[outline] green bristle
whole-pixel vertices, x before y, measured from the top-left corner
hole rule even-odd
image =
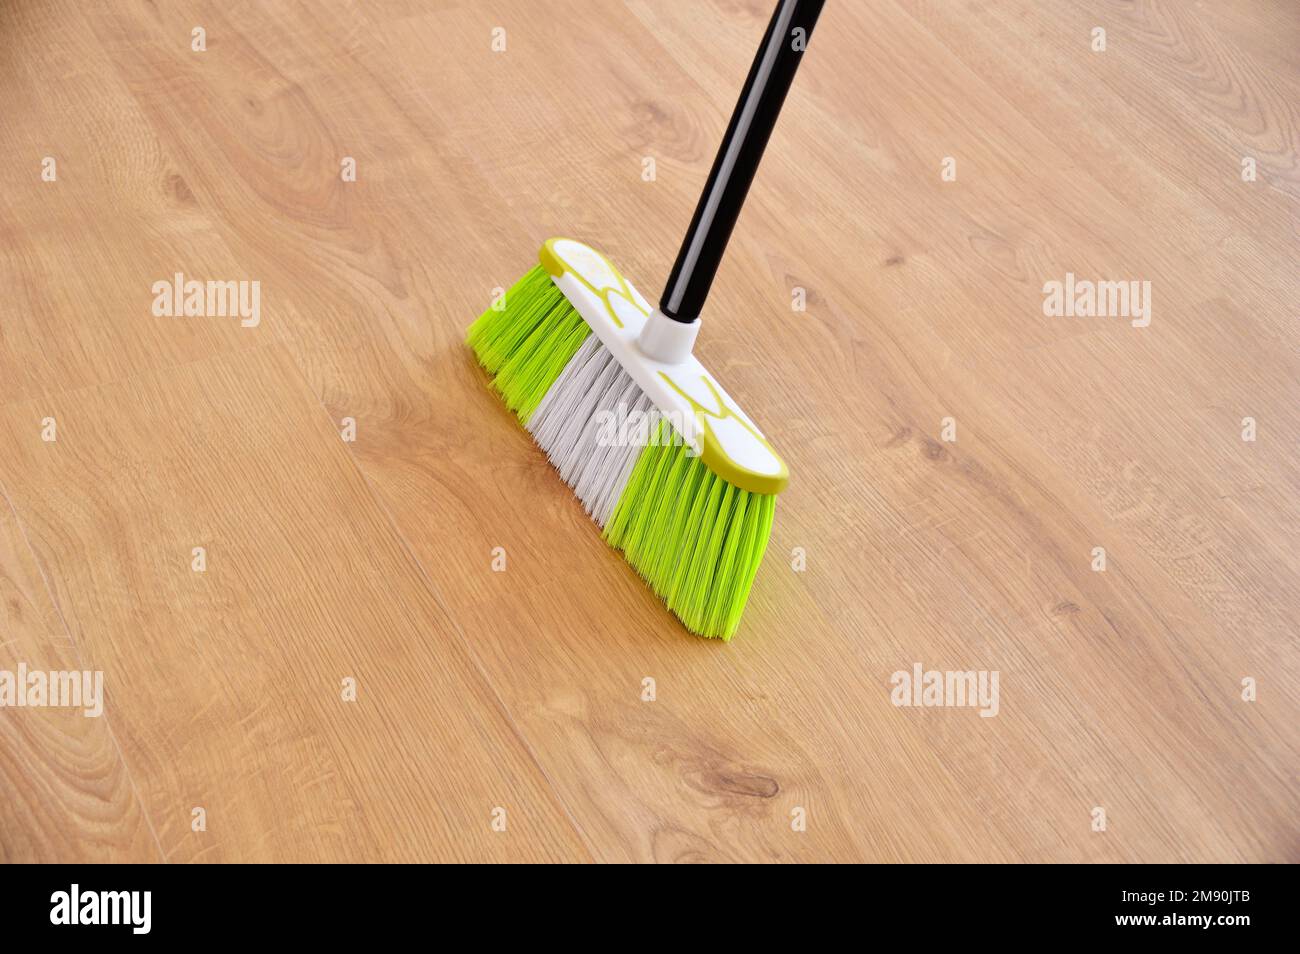
[[[489,308],[468,329],[466,340],[480,362],[493,377],[492,385],[502,396],[506,404],[525,425],[548,390],[591,332],[590,328],[541,266],[535,266],[506,292],[500,310]]]
[[[667,421],[660,421],[656,437],[642,450],[603,534],[693,633],[728,640],[735,634],[769,536],[775,511],[775,496],[744,492],[717,475],[676,435]],[[493,375],[492,384],[524,425],[592,330],[540,265],[529,271],[506,292],[500,310],[488,309],[469,327],[467,341],[481,364]]]
[[[603,534],[608,544],[622,550],[628,561],[692,632],[728,640],[736,631],[756,572],[764,553],[774,517],[775,497],[740,490],[712,472],[686,445],[672,439],[666,422],[661,422],[657,438],[642,451]]]

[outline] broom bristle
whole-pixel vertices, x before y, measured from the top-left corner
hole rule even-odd
[[[591,332],[590,328],[541,266],[535,266],[505,293],[498,308],[490,308],[468,328],[467,342],[485,369],[494,376],[492,385],[501,394],[507,405],[526,424],[543,397]]]
[[[667,435],[668,421],[660,421],[658,439],[643,449],[603,534],[608,543],[623,551],[628,561],[691,631],[728,640],[736,631],[771,532],[776,497],[743,491],[712,472],[689,446]]]
[[[542,267],[535,267],[506,292],[501,309],[489,309],[470,327],[466,339],[480,362],[493,376],[492,384],[530,432],[603,531],[604,540],[623,553],[629,563],[692,632],[729,640],[736,630],[770,534],[776,496],[745,492],[715,474],[655,410],[650,400],[602,344]],[[611,422],[634,423],[647,420],[649,426],[613,428]]]

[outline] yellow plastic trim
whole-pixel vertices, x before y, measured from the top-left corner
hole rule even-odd
[[[760,494],[778,494],[788,486],[789,472],[785,462],[761,433],[723,400],[709,375],[701,375],[701,379],[717,403],[719,410],[715,411],[699,403],[665,372],[660,371],[661,376],[695,411],[697,420],[702,426],[703,438],[700,458],[714,473],[741,489]],[[780,471],[775,475],[755,472],[744,467],[727,455],[712,428],[710,420],[722,420],[733,418],[774,456],[780,465]]]
[[[588,250],[601,259],[618,281],[618,285],[598,288],[585,276],[569,266],[554,249],[553,243],[567,239],[563,237],[553,237],[544,242],[539,252],[539,263],[553,276],[558,277],[567,271],[574,276],[601,300],[609,317],[617,328],[623,328],[624,324],[609,300],[609,295],[617,295],[625,300],[637,310],[648,317],[649,311],[637,301],[621,271],[601,253],[587,246]]]

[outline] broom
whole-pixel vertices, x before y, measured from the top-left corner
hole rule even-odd
[[[758,428],[691,352],[700,327],[700,313],[749,187],[824,0],[780,0],[766,31],[656,310],[601,253],[571,238],[551,238],[540,248],[539,261],[468,329],[467,342],[503,397],[602,530],[605,541],[618,550],[692,633],[728,640],[735,633],[770,535],[777,495],[788,483],[788,469]]]

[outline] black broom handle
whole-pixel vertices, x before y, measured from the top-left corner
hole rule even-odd
[[[825,0],[780,0],[750,70],[659,304],[661,313],[681,323],[691,323],[701,311],[744,200],[823,4]]]

